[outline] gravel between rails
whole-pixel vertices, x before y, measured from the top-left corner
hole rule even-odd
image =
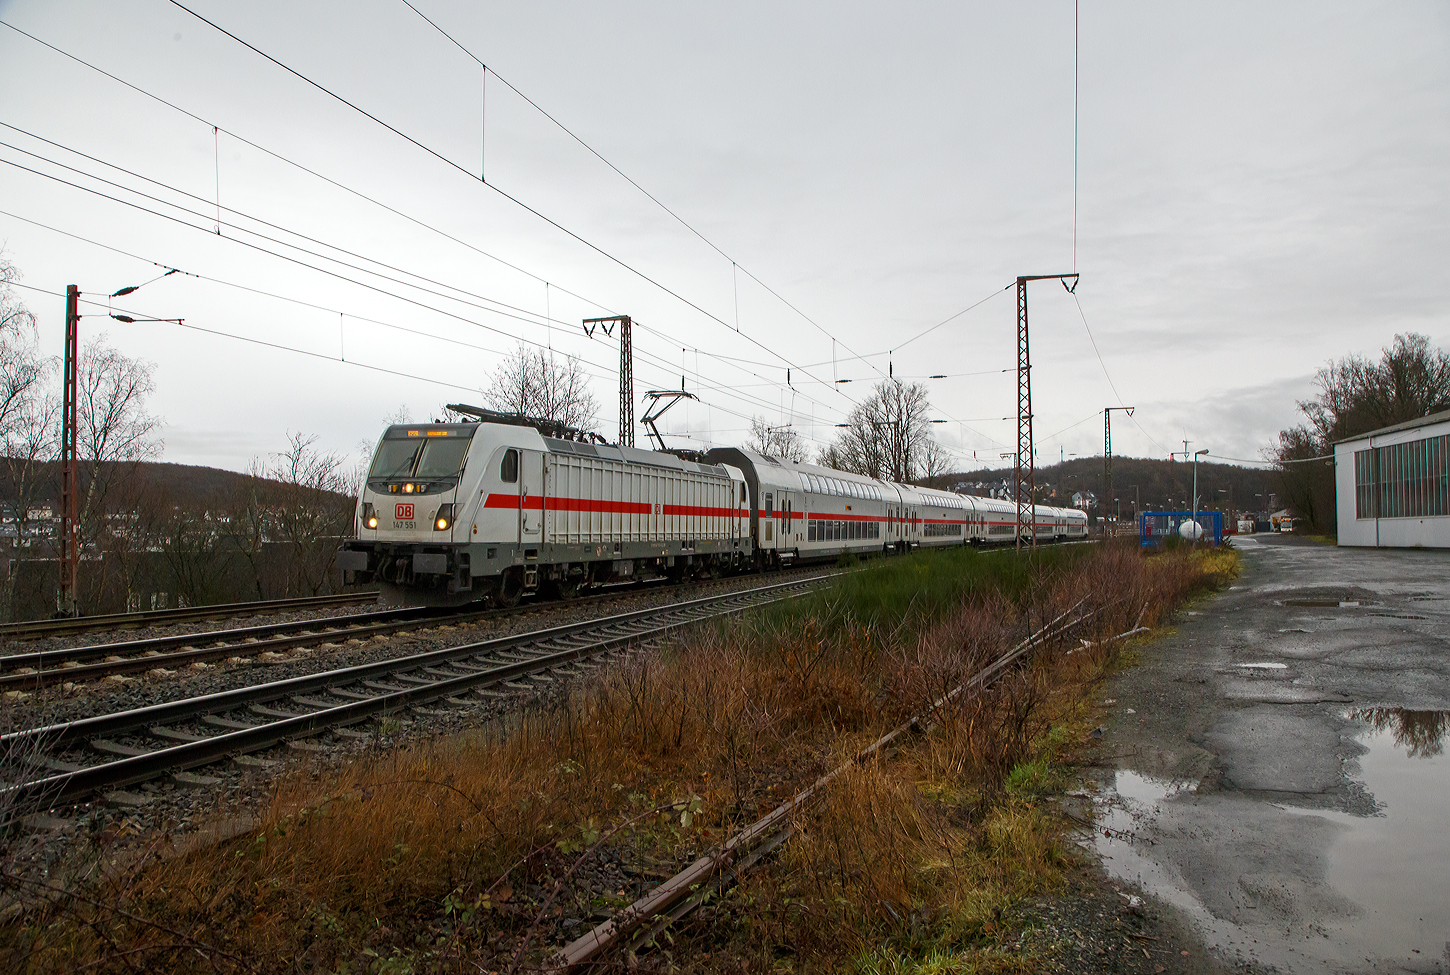
[[[277,778],[305,767],[319,774],[368,754],[380,754],[400,745],[488,724],[521,707],[567,693],[580,678],[555,678],[548,686],[502,698],[478,698],[465,707],[435,703],[383,724],[368,723],[365,738],[326,733],[302,742],[194,770],[196,782],[189,786],[164,778],[101,798],[26,817],[5,841],[0,856],[25,873],[62,882],[101,852],[114,864],[158,843],[162,851],[177,854],[200,844],[246,831],[268,804]],[[461,625],[446,625],[360,644],[298,649],[270,662],[244,660],[157,677],[103,680],[79,689],[51,688],[0,706],[0,721],[10,729],[48,724],[452,646],[701,597],[727,593],[824,571],[819,568],[722,579],[686,589],[668,585],[620,593],[618,601],[584,606],[567,603],[548,604],[531,613]]]

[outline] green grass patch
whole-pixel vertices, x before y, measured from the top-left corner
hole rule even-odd
[[[841,630],[862,627],[888,633],[919,632],[974,599],[984,596],[1004,597],[1016,606],[1026,606],[1034,589],[1056,578],[1095,550],[1092,546],[1044,546],[1034,553],[1018,553],[1009,549],[981,551],[968,547],[922,551],[903,556],[872,559],[817,594],[774,607],[758,616],[761,622],[772,627],[797,626],[804,618],[817,621],[824,636],[836,636]]]

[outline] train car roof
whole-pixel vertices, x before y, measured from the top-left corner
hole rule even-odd
[[[724,464],[702,464],[683,459],[673,454],[616,445],[594,444],[543,437],[543,442],[551,452],[615,459],[635,464],[675,470],[703,473],[720,477],[729,477],[729,471]]]

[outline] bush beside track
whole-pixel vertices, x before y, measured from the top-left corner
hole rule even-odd
[[[101,875],[73,897],[51,897],[12,878],[10,894],[20,897],[0,932],[0,959],[13,971],[144,968],[208,971],[432,971],[536,967],[561,943],[578,935],[952,686],[1018,638],[1085,597],[1097,615],[1077,636],[1090,641],[1161,621],[1174,605],[1232,575],[1233,555],[1179,551],[1145,558],[1132,545],[1044,549],[1032,557],[954,550],[874,563],[820,595],[686,635],[666,650],[516,714],[505,724],[393,751],[322,777],[300,774],[281,782],[261,828],[243,837]],[[663,970],[804,970],[918,971],[935,957],[1004,972],[1023,967],[1003,918],[1015,903],[1062,883],[1066,823],[1040,800],[1061,781],[1092,720],[1087,693],[1118,655],[1114,643],[1085,647],[1075,639],[1049,648],[987,692],[939,714],[935,725],[892,755],[853,769],[810,814],[774,859],[683,923],[638,964]]]

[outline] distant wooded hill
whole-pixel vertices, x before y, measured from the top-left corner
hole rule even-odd
[[[95,471],[83,460],[78,474],[78,508],[81,555],[78,571],[78,599],[84,614],[321,594],[338,590],[343,582],[334,567],[336,548],[352,528],[354,501],[338,457],[312,453],[304,437],[259,476],[194,465],[154,462],[105,464]],[[48,616],[57,605],[60,522],[60,475],[58,462],[26,464],[0,459],[0,618],[12,620]]]
[[[1125,518],[1130,514],[1136,497],[1141,499],[1142,510],[1178,510],[1190,507],[1194,464],[1178,461],[1114,456],[1113,463],[1114,492]],[[1198,465],[1199,508],[1227,509],[1230,504],[1239,511],[1270,511],[1270,497],[1277,503],[1278,471],[1207,462],[1201,458]],[[1034,480],[1039,489],[1056,489],[1058,502],[1083,489],[1102,499],[1104,494],[1103,457],[1091,458],[1078,458],[1036,467]],[[1003,468],[946,475],[942,480],[948,484],[983,482],[992,486],[1014,481],[1014,468]],[[1113,511],[1113,499],[1104,499],[1103,511]]]
[[[251,475],[203,466],[160,462],[129,463],[103,466],[103,478],[115,481],[115,474],[124,469],[125,479],[141,491],[161,489],[175,501],[206,506],[250,489],[255,478]],[[60,498],[60,467],[58,461],[38,465],[38,488],[32,495],[32,504],[58,505]],[[15,487],[11,482],[11,468],[0,462],[0,504],[9,503],[15,496]],[[82,495],[86,491],[90,465],[83,461],[80,473]]]

